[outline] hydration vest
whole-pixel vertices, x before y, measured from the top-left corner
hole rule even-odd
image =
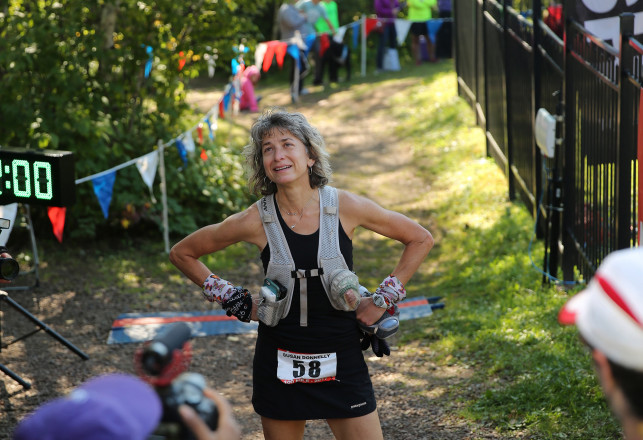
[[[328,186],[318,188],[320,204],[320,217],[318,255],[318,268],[307,270],[296,268],[284,234],[278,219],[273,194],[264,197],[257,202],[260,214],[270,249],[270,258],[265,277],[274,280],[286,287],[287,291],[285,297],[277,301],[262,301],[258,308],[258,316],[261,321],[270,326],[274,326],[289,313],[295,285],[295,279],[300,279],[300,326],[307,326],[307,278],[320,276],[323,286],[332,306],[338,310],[350,311],[355,309],[348,306],[341,295],[331,295],[331,283],[336,275],[340,277],[349,270],[345,260],[340,250],[339,239],[339,205],[337,188]]]

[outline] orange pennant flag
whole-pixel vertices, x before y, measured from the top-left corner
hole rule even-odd
[[[186,62],[185,56],[183,51],[180,51],[179,54],[180,57],[179,62],[179,66],[178,70],[181,71],[183,68]]]
[[[266,50],[263,61],[262,68],[263,71],[266,72],[270,69],[274,57],[275,49],[279,43],[279,41],[270,41],[266,43]]]
[[[286,53],[287,53],[288,43],[284,42],[279,42],[279,43],[275,48],[275,54],[276,58],[279,68],[283,68],[284,60]]]
[[[204,141],[203,138],[203,130],[202,125],[200,122],[197,127],[198,141],[199,144],[202,145]]]
[[[367,18],[365,22],[366,37],[367,36],[368,36],[373,29],[377,27],[381,27],[382,25],[377,18]]]
[[[207,161],[208,158],[206,150],[203,148],[202,147],[200,157],[203,161]]]
[[[53,233],[59,242],[62,243],[63,239],[63,232],[64,228],[66,211],[66,207],[48,207],[48,216],[52,224]]]
[[[330,40],[328,34],[322,34],[320,37],[320,55],[322,58],[325,52],[330,46]]]

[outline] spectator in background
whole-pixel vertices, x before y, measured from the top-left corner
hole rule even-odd
[[[435,49],[436,58],[452,58],[452,47],[453,43],[452,38],[452,20],[443,20],[436,36]],[[438,7],[439,17],[443,19],[448,19],[452,17],[452,0],[438,0],[437,3]]]
[[[452,4],[451,0],[437,0],[437,4],[440,18],[450,18],[452,14]]]
[[[294,39],[296,35],[302,35],[302,28],[306,22],[306,17],[294,6],[295,0],[288,0],[280,6],[278,15],[278,19],[280,30],[280,37],[282,41],[288,41]],[[291,97],[293,103],[297,102],[299,94],[303,88],[303,79],[309,71],[309,67],[303,47],[299,47],[298,60],[293,59],[290,76],[291,88]]]
[[[255,95],[254,88],[261,76],[259,69],[255,65],[251,65],[243,71],[241,80],[240,81],[241,92],[242,92],[240,100],[240,110],[243,111],[258,112],[258,101],[262,98]]]
[[[329,56],[328,47],[324,48],[324,45],[320,44],[321,59],[321,62],[315,65],[315,74],[313,84],[315,85],[319,85],[323,84],[324,71],[327,65],[331,68],[332,57]],[[338,7],[336,2],[332,0],[325,0],[320,2],[320,5],[325,9],[328,19],[332,24],[335,30],[339,28]],[[322,43],[321,38],[325,35],[329,45],[333,42],[330,27],[325,19],[320,17],[315,24],[315,28],[320,39],[320,43]],[[337,82],[337,76],[333,79],[331,74],[331,82]]]
[[[316,35],[315,25],[319,20],[323,20],[327,25],[333,35],[336,31],[336,27],[330,20],[325,8],[321,4],[321,0],[301,0],[296,3],[295,7],[303,14],[306,20],[302,27],[301,31],[305,41],[308,41],[308,36],[312,35]],[[321,61],[320,40],[317,36],[311,46],[309,46],[315,69],[315,75],[314,82],[317,83],[318,75],[321,75]],[[301,89],[301,94],[307,94],[306,89]]]
[[[422,58],[420,42],[420,37],[423,36],[426,41],[429,58],[430,61],[436,61],[435,50],[435,46],[429,37],[427,21],[432,18],[432,8],[436,6],[436,0],[408,0],[408,20],[412,22],[411,26],[409,31],[411,35],[411,49],[416,65],[422,64]]]
[[[13,435],[13,440],[67,440],[74,439],[97,440],[147,440],[162,419],[162,403],[155,390],[138,377],[120,373],[113,373],[91,379],[74,390],[67,396],[56,399],[41,406],[19,423]],[[241,431],[233,417],[231,408],[228,402],[212,390],[206,389],[203,394],[214,401],[219,412],[218,430],[214,433],[192,408],[183,405],[178,409],[185,424],[193,432],[195,440],[239,440]]]
[[[340,40],[336,40],[330,32],[330,29],[324,19],[320,19],[316,24],[317,31],[322,34],[320,37],[320,49],[322,53],[320,76],[316,78],[314,84],[318,85],[323,84],[324,71],[328,68],[329,74],[329,80],[332,84],[338,82],[338,72],[340,67],[344,67],[346,72],[346,81],[350,80],[351,74],[351,61],[350,48]],[[320,3],[327,11],[329,19],[335,28],[336,31],[339,27],[339,21],[337,3],[332,0],[327,0]]]
[[[606,257],[598,269],[594,277],[583,291],[569,300],[559,313],[559,321],[563,324],[575,324],[582,339],[591,350],[596,370],[601,386],[613,412],[622,424],[626,440],[643,440],[643,248],[632,248],[614,252]]]
[[[397,16],[400,9],[400,5],[398,0],[374,0],[374,9],[378,19],[381,19],[381,31],[376,54],[376,67],[377,71],[383,70],[383,65],[385,53],[389,49],[397,49],[397,34],[394,20]]]

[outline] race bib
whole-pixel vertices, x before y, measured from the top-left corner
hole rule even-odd
[[[337,358],[336,353],[308,354],[304,353],[297,353],[284,350],[278,348],[278,362],[277,375],[280,380],[287,384],[298,383],[314,383],[335,380],[337,365]]]

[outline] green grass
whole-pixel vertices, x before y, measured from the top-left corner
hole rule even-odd
[[[444,296],[447,307],[432,317],[407,324],[402,342],[423,338],[431,341],[437,357],[444,364],[459,364],[474,371],[472,382],[482,385],[485,392],[472,400],[467,400],[461,415],[470,420],[490,425],[509,436],[520,434],[533,439],[621,439],[620,429],[608,409],[592,369],[590,356],[579,341],[575,329],[561,327],[557,322],[557,312],[571,292],[566,292],[554,285],[543,285],[537,268],[544,258],[542,242],[534,243],[531,258],[528,251],[534,222],[522,204],[508,201],[506,179],[492,160],[485,157],[484,133],[475,123],[473,111],[457,96],[455,73],[439,65],[434,68],[415,86],[397,95],[394,117],[399,120],[398,134],[413,147],[419,172],[431,185],[429,210],[438,229],[433,230],[437,244],[429,256],[430,266],[418,274],[416,283],[425,286],[430,294]]]

